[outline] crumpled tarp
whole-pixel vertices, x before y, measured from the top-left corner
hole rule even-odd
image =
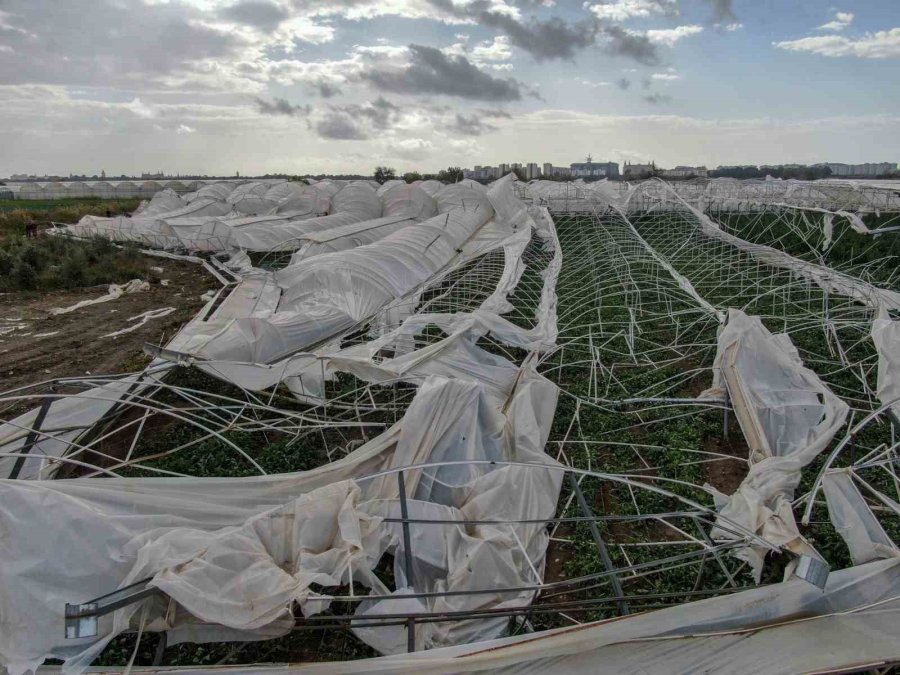
[[[854,565],[858,565],[882,558],[900,557],[900,550],[887,534],[869,507],[853,480],[854,476],[853,468],[828,470],[822,478],[823,492],[827,501],[829,517],[835,528],[847,545]],[[879,500],[893,510],[896,515],[900,517],[900,504],[880,493]]]
[[[715,366],[720,372],[742,431],[750,449],[750,471],[734,494],[717,500],[722,516],[758,534],[770,543],[788,548],[796,553],[820,557],[799,533],[791,506],[794,491],[799,483],[802,469],[825,449],[847,418],[849,407],[828,388],[814,372],[804,367],[797,351],[786,334],[773,335],[765,327],[759,317],[751,317],[736,309],[729,309],[727,324],[719,335]],[[746,547],[736,554],[748,562],[759,580],[766,550],[760,547]],[[713,538],[730,539],[736,536],[725,528],[716,527],[712,533]]]
[[[403,579],[399,529],[381,520],[396,513],[397,475],[377,472],[410,465],[463,460],[494,461],[498,464],[455,464],[405,471],[411,516],[439,513],[448,519],[539,520],[553,518],[562,472],[503,463],[554,464],[543,452],[555,408],[556,386],[526,367],[504,401],[503,409],[476,379],[429,378],[421,387],[402,421],[343,459],[310,472],[236,479],[79,479],[63,481],[0,481],[0,515],[8,545],[0,553],[0,611],[17,619],[0,633],[0,663],[16,674],[50,656],[68,659],[73,668],[85,667],[112,637],[140,619],[139,606],[130,606],[100,621],[100,637],[65,641],[61,623],[64,603],[81,601],[146,578],[178,604],[175,612],[167,611],[165,604],[148,607],[147,630],[170,630],[170,645],[182,640],[258,639],[288,632],[293,622],[289,607],[296,601],[307,614],[322,611],[330,600],[311,591],[311,584],[333,586],[357,580],[383,595],[391,592],[372,572],[385,550],[393,552],[399,592],[408,584],[415,592],[525,586],[538,583],[532,569],[542,570],[548,535],[542,524],[425,527],[410,525],[414,580]],[[484,619],[422,630],[425,646],[436,646],[501,635],[507,623]],[[531,593],[498,593],[417,599],[429,612],[531,602]],[[368,629],[359,636],[386,652],[397,642],[395,634]],[[362,613],[379,613],[390,599],[369,602]],[[222,626],[224,630],[198,629],[197,620]],[[60,555],[45,555],[49,541]]]

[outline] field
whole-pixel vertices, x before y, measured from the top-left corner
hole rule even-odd
[[[138,207],[140,200],[136,199],[118,200],[106,200],[91,198],[68,198],[56,200],[12,200],[0,199],[0,241],[10,236],[25,235],[25,225],[32,220],[37,222],[40,228],[47,228],[52,222],[65,223],[75,223],[84,215],[105,216],[108,210],[112,215],[117,215],[132,212]]]
[[[517,372],[515,383],[531,377],[559,388],[544,450],[560,477],[552,514],[529,520],[476,512],[462,526],[455,521],[398,519],[415,531],[454,525],[467,540],[496,537],[521,551],[522,578],[491,577],[479,592],[524,593],[525,600],[500,605],[453,599],[453,591],[430,591],[448,604],[384,617],[412,636],[433,626],[464,626],[499,620],[506,635],[563,627],[675,607],[725,596],[783,582],[802,557],[820,559],[829,571],[853,569],[855,561],[819,481],[839,468],[864,488],[859,501],[892,541],[900,539],[900,515],[889,507],[898,494],[895,421],[879,390],[880,355],[871,337],[873,319],[885,315],[879,293],[900,292],[900,244],[890,231],[875,237],[814,209],[794,209],[760,198],[739,208],[727,200],[703,202],[711,221],[694,209],[674,189],[652,182],[622,202],[551,184],[549,198],[522,190],[535,218],[546,212],[553,220],[552,232],[529,229],[500,329],[466,331],[463,353],[443,318],[483,314],[510,270],[510,251],[497,247],[432,277],[394,314],[361,320],[316,354],[339,348],[344,362],[323,378],[321,396],[298,395],[286,375],[269,386],[239,387],[204,361],[174,356],[149,396],[136,396],[78,438],[77,461],[60,468],[57,477],[111,475],[150,479],[276,476],[328,466],[422,423],[408,415],[430,380],[413,369],[446,351],[454,355],[435,372],[462,378],[497,372],[484,386],[501,388],[505,416],[519,384],[502,391],[507,363]],[[0,320],[15,309],[31,333],[4,338],[11,386],[92,371],[60,384],[72,394],[116,382],[96,374],[138,370],[147,363],[138,343],[163,344],[200,305],[199,294],[217,284],[181,263],[143,258],[133,246],[49,238],[35,244],[11,238],[4,248],[9,258]],[[137,665],[176,666],[303,662],[365,658],[379,655],[355,631],[354,614],[373,587],[351,576],[313,587],[331,600],[328,609],[304,615],[293,603],[288,634],[259,641],[167,645],[164,638],[126,632],[111,641],[94,664],[124,667],[134,653]],[[92,280],[119,281],[131,274],[170,279],[142,295],[97,305],[76,316],[46,317],[47,309],[84,296],[67,285],[76,268]],[[825,403],[845,412],[817,452],[782,469],[791,479],[759,502],[762,525],[739,509],[769,489],[758,469],[805,449],[830,414]],[[741,371],[724,357],[723,336],[745,316],[765,336],[761,347],[742,336],[757,361]],[[121,325],[121,317],[163,305],[177,306],[178,312],[113,344],[100,336]],[[542,433],[535,416],[524,421],[510,414],[491,434],[436,418],[456,435],[475,434],[485,454],[518,423],[532,426],[531,441]],[[372,562],[371,575],[387,588],[395,588],[403,560],[396,540]],[[868,229],[896,227],[900,211],[880,208],[860,211]],[[418,316],[429,317],[422,329],[382,343],[377,340]],[[35,262],[36,288],[56,287],[52,294],[23,289],[21,267]],[[523,469],[522,486],[540,485],[541,463]],[[785,409],[792,425],[814,420],[799,441],[781,420]],[[49,394],[42,384],[22,396],[34,406]],[[783,541],[771,534],[772,519],[793,534]],[[94,356],[91,364],[69,355],[87,347]],[[34,334],[59,334],[36,350]],[[270,268],[287,264],[284,255],[265,258]],[[771,435],[753,437],[753,418]],[[364,368],[350,362],[371,349]],[[735,373],[746,379],[747,391],[735,387]],[[399,465],[408,475],[425,470]]]
[[[198,265],[158,259],[142,254],[136,245],[115,246],[107,240],[78,241],[45,234],[30,240],[22,235],[25,223],[34,218],[41,226],[53,222],[74,222],[84,215],[104,215],[107,209],[117,214],[135,209],[139,200],[105,201],[90,199],[69,199],[50,201],[0,200],[0,362],[5,390],[39,381],[62,377],[127,372],[142,369],[150,360],[143,352],[144,342],[163,343],[203,306],[202,295],[219,284]],[[147,290],[125,296],[113,302],[89,306],[75,312],[55,315],[49,311],[105,295],[109,284],[124,284],[134,279],[149,281]],[[129,327],[131,317],[167,306],[175,307],[175,312],[113,339],[102,336]]]

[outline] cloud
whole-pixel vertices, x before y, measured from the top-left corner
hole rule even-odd
[[[733,23],[737,21],[737,17],[733,9],[733,0],[708,0],[713,10],[713,19],[714,23]]]
[[[135,98],[130,102],[122,106],[130,111],[140,118],[148,119],[156,116],[156,111],[153,106],[145,103],[139,98]]]
[[[575,81],[579,84],[586,87],[593,88],[600,88],[610,86],[610,83],[606,81],[594,81],[583,78],[576,78]]]
[[[350,104],[339,106],[331,105],[315,124],[314,129],[321,137],[340,140],[364,140],[392,130],[399,124],[403,116],[404,110],[382,97],[378,97],[374,101],[363,104]]]
[[[315,130],[321,137],[334,140],[364,140],[369,138],[369,134],[353,119],[345,113],[340,111],[332,111],[323,118],[319,120],[315,126]]]
[[[482,118],[475,114],[467,116],[459,113],[456,113],[454,122],[449,125],[448,130],[455,133],[467,136],[479,136],[485,133],[496,131],[497,127],[489,123],[485,122]]]
[[[484,42],[472,49],[471,54],[472,60],[476,62],[483,61],[504,61],[512,57],[512,52],[509,37],[501,35],[502,36],[496,36],[492,42]]]
[[[818,30],[835,31],[840,31],[850,26],[854,19],[855,14],[848,12],[836,12],[833,20],[818,27]]]
[[[656,45],[647,34],[643,34],[616,26],[609,26],[604,29],[604,51],[612,55],[626,56],[646,65],[656,65],[660,60]]]
[[[224,18],[262,30],[273,30],[289,17],[288,11],[280,5],[266,0],[241,0],[225,8],[222,13]]]
[[[677,0],[609,0],[598,4],[591,5],[587,8],[599,19],[619,22],[638,17],[643,18],[656,14],[677,15],[678,11]]]
[[[860,38],[854,40],[843,36],[833,35],[808,37],[790,41],[785,41],[774,43],[774,47],[796,52],[805,52],[830,57],[851,57],[877,59],[884,58],[900,58],[900,28],[894,28],[889,30],[866,34]]]
[[[658,73],[654,73],[651,75],[651,79],[657,81],[662,81],[666,82],[680,80],[682,76],[674,72],[668,71],[670,72]]]
[[[412,160],[422,160],[427,158],[434,152],[435,148],[434,144],[428,140],[420,138],[409,138],[397,141],[388,145],[387,148],[388,152],[397,157]]]
[[[532,56],[537,61],[560,59],[572,60],[579,51],[599,44],[606,53],[634,58],[643,63],[655,62],[657,58],[654,47],[642,36],[626,31],[619,26],[598,21],[596,15],[589,20],[569,22],[555,16],[548,19],[532,19],[525,22],[503,2],[484,0],[471,0],[464,5],[458,5],[452,0],[428,0],[431,4],[441,11],[453,14],[459,18],[501,32],[508,37],[511,44]]]
[[[644,96],[641,98],[646,102],[655,105],[669,102],[673,99],[670,98],[672,97],[665,94],[656,93],[652,93]]]
[[[739,22],[733,22],[735,23],[730,23],[724,26],[725,30],[729,32],[734,32],[743,28],[745,26]]]
[[[511,78],[498,78],[485,73],[463,56],[448,56],[436,48],[414,44],[409,46],[410,63],[399,67],[386,63],[372,63],[359,77],[379,90],[402,94],[438,94],[475,100],[496,101],[513,101],[522,99],[522,90],[519,82]]]
[[[196,129],[184,124],[180,124],[175,130],[175,134],[182,135],[191,134],[195,133]]]
[[[624,91],[629,89],[631,85],[631,80],[625,77],[621,77],[616,82],[616,86],[620,89]]]
[[[323,98],[330,98],[341,93],[341,88],[325,81],[321,81],[316,84],[317,93]]]
[[[311,107],[308,105],[292,105],[286,99],[275,97],[272,103],[260,98],[254,98],[259,112],[265,115],[304,116],[310,115]]]
[[[693,24],[691,25],[682,25],[672,29],[656,29],[646,31],[645,36],[651,43],[662,45],[669,47],[674,46],[680,39],[701,33],[704,28],[699,25]]]
[[[0,81],[11,83],[39,83],[50,84],[116,86],[159,86],[166,76],[194,69],[204,60],[219,61],[235,58],[248,44],[238,33],[202,22],[205,14],[176,0],[167,4],[123,3],[110,0],[71,0],[61,3],[50,0],[4,0],[3,42],[14,51],[0,59]]]

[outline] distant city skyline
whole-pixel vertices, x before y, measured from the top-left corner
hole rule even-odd
[[[793,169],[828,166],[834,177],[871,177],[900,173],[900,165],[896,162],[871,162],[856,164],[825,162],[808,165],[796,163],[772,164],[740,164],[711,167],[680,164],[670,168],[662,166],[655,162],[625,162],[620,170],[618,163],[595,160],[590,154],[583,162],[572,162],[562,167],[549,162],[519,162],[463,167],[465,177],[480,180],[487,180],[499,178],[513,170],[519,169],[526,179],[540,178],[619,177],[640,177],[654,169],[663,177],[677,178],[694,177],[705,177],[711,172],[743,168],[760,170]],[[229,179],[242,177],[238,170],[231,175],[221,174],[187,174],[158,170],[153,173],[107,175],[102,168],[100,174],[71,174],[67,176],[58,174],[13,174],[0,180],[15,181],[117,180],[132,180],[218,178]],[[326,175],[321,172],[301,172],[294,174],[287,172],[271,172],[267,174],[252,175],[244,174],[246,178],[276,175]],[[366,171],[344,173],[350,175],[368,176]],[[585,169],[585,164],[591,163],[595,166]]]

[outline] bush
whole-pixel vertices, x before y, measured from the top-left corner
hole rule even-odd
[[[147,278],[149,263],[135,244],[119,247],[104,239],[97,239],[87,242],[52,236],[42,236],[35,240],[13,237],[0,244],[0,291],[15,291],[73,289],[100,284],[127,282],[133,278]]]
[[[6,251],[0,250],[0,277],[6,276],[11,273],[15,263],[13,256]]]
[[[58,275],[59,285],[68,289],[76,288],[88,285],[89,281],[88,276],[88,262],[87,257],[83,251],[75,249],[63,261],[59,268]]]
[[[38,275],[36,270],[32,265],[24,261],[20,260],[16,264],[11,275],[17,288],[23,290],[35,290],[37,287]]]

